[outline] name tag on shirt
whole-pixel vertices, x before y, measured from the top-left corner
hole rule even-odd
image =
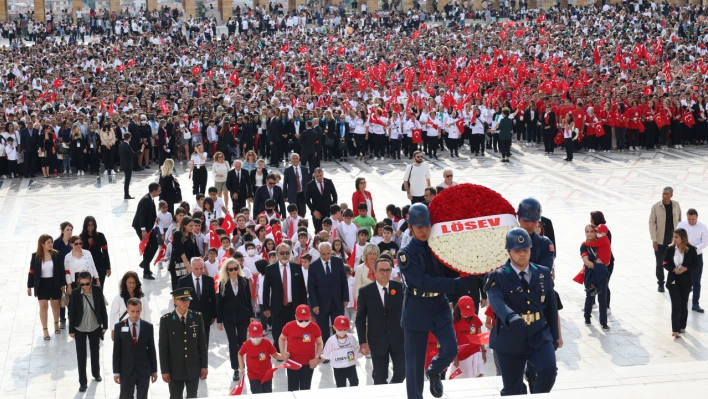
[[[121,332],[129,332],[129,327],[122,327]]]

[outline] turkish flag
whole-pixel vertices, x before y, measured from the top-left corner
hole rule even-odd
[[[299,52],[302,53],[307,53],[309,50],[307,46],[303,46],[299,48]]]
[[[242,377],[240,382],[232,389],[229,395],[232,396],[236,396],[241,395],[242,391],[243,391],[244,385],[246,378],[244,377],[246,376]]]
[[[449,380],[451,380],[458,376],[462,374],[462,370],[459,368],[458,368],[453,372],[451,373],[448,379]]]
[[[199,65],[192,67],[192,74],[195,76],[200,74],[201,73],[201,69]]]
[[[61,87],[63,83],[61,78],[57,78],[53,83],[55,88],[57,88],[57,89]]]
[[[564,138],[562,133],[560,131],[554,138],[554,142],[556,145],[560,145],[563,144]]]
[[[356,249],[357,247],[356,242],[354,246],[354,247],[351,252],[351,253],[347,262],[348,264],[352,269],[353,271],[356,267],[355,263],[356,253]]]
[[[163,244],[159,249],[156,259],[154,261],[153,265],[155,265],[163,259],[166,254],[166,250],[167,248],[166,244]]]
[[[235,70],[234,70],[229,78],[229,80],[233,82],[236,87],[238,87],[240,84],[239,76],[237,71]]]
[[[116,69],[117,72],[123,72],[125,68],[124,64],[120,64],[122,65],[119,65]],[[56,85],[56,80],[55,82],[55,87]]]
[[[464,120],[462,119],[458,119],[455,123],[456,126],[460,133],[461,134],[465,133],[464,132]]]
[[[218,248],[220,245],[220,240],[215,230],[213,225],[210,226],[209,237],[209,244],[211,248]]]
[[[139,255],[141,255],[142,256],[149,241],[152,231],[149,231],[146,238],[140,241],[139,248]]]
[[[214,74],[213,70],[210,70],[208,71],[206,76],[208,77],[212,77]]]
[[[135,65],[135,61],[136,60],[132,59],[128,61],[127,64],[128,67],[133,67]]]
[[[265,372],[261,380],[261,384],[262,383],[272,380],[274,372],[280,369],[286,368],[287,369],[299,370],[303,365],[292,360],[288,360],[280,365],[272,368]]]
[[[287,43],[281,47],[280,50],[283,52],[285,52],[289,51],[289,43]]]
[[[695,124],[695,120],[691,112],[687,112],[683,115],[682,120],[682,122],[688,127],[690,128],[694,126]]]
[[[337,49],[339,55],[341,56],[345,55],[346,49],[343,47],[339,47],[338,50]]]
[[[655,115],[654,120],[657,125],[658,128],[660,129],[669,124],[668,118],[663,114],[659,113],[660,114]]]
[[[467,335],[465,336],[470,344],[473,345],[487,345],[489,342],[490,335],[489,331],[484,333],[478,334],[473,334]]]
[[[275,244],[277,246],[281,244],[283,239],[282,234],[282,232],[279,224],[276,224],[272,226],[271,232],[274,238]]]
[[[234,222],[232,218],[229,214],[225,214],[224,220],[222,224],[221,223],[221,228],[225,230],[226,234],[230,236],[233,231],[234,231],[236,227]]]
[[[572,280],[580,284],[584,284],[584,280],[585,268],[582,268],[578,274]]]
[[[418,144],[422,142],[422,129],[413,129],[411,130],[412,136],[412,143],[414,144]]]

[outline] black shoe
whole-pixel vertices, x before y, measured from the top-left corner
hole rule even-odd
[[[697,312],[699,313],[703,313],[706,311],[702,308],[697,304],[696,304],[692,306],[692,310]]]
[[[585,320],[585,324],[587,325],[591,325],[591,319],[588,317],[586,317]]]
[[[663,293],[665,292],[664,284],[663,283],[659,283],[658,286],[658,292]]]
[[[125,195],[124,198],[125,199],[133,199],[135,198],[129,195]]]
[[[610,328],[607,324],[603,324],[602,327],[602,329],[606,331],[610,330]]]
[[[101,382],[102,381],[102,377],[99,375],[100,376],[95,376],[94,378],[97,382]]]
[[[143,279],[150,280],[155,280],[155,277],[151,274],[144,274],[143,277]]]
[[[327,359],[326,361],[325,359],[323,363],[325,364],[329,364],[330,362],[331,361]]]
[[[87,390],[87,386],[85,385],[80,385],[79,392],[86,392]]]
[[[443,387],[440,373],[432,372],[429,368],[426,372],[428,376],[430,383],[430,392],[433,397],[437,398],[441,398],[443,395]]]
[[[240,375],[238,371],[234,371],[233,378],[232,376],[233,381],[239,381],[240,379]]]

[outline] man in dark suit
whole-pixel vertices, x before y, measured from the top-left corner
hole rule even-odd
[[[142,152],[144,145],[142,146],[140,151],[134,151],[130,143],[131,141],[131,133],[126,133],[123,141],[119,147],[120,167],[125,174],[124,189],[124,199],[133,199],[129,193],[129,189],[133,168],[133,162]]]
[[[234,169],[233,169],[227,173],[227,177],[226,186],[231,195],[233,202],[233,213],[235,214],[240,213],[241,208],[245,207],[251,190],[250,179],[250,174],[246,171],[242,169],[242,163],[239,159],[234,162]]]
[[[311,178],[308,168],[300,165],[300,158],[298,154],[294,153],[291,156],[291,166],[284,170],[283,189],[287,198],[287,201],[291,204],[296,204],[298,207],[298,214],[302,217],[304,217],[306,213],[305,189]]]
[[[269,174],[266,179],[266,185],[259,187],[254,194],[253,207],[253,212],[254,218],[265,210],[265,202],[269,199],[273,199],[278,204],[277,208],[279,209],[280,215],[287,215],[284,201],[283,190],[275,184],[276,178],[274,174]]]
[[[311,264],[308,273],[308,289],[310,305],[315,315],[322,334],[322,339],[326,342],[330,335],[330,322],[334,325],[334,320],[337,316],[344,315],[344,310],[347,306],[349,301],[349,287],[342,259],[337,257],[332,257],[331,243],[325,241],[319,244],[320,259]]]
[[[360,344],[360,351],[365,355],[371,354],[373,369],[372,375],[375,385],[387,384],[389,356],[393,364],[393,375],[390,383],[402,383],[405,377],[404,333],[400,323],[403,304],[404,289],[402,284],[390,279],[391,273],[393,267],[390,261],[384,258],[377,261],[374,267],[376,281],[360,289],[357,301],[358,306],[356,320],[357,331]]]
[[[156,207],[154,202],[154,198],[160,195],[161,189],[159,183],[150,183],[149,188],[149,193],[142,197],[139,202],[133,221],[132,226],[135,230],[140,240],[148,239],[148,243],[143,253],[143,259],[139,266],[144,269],[143,278],[154,280],[153,274],[150,269],[150,264],[158,248],[157,239],[159,232],[150,234],[155,227],[157,216]]]
[[[300,137],[301,155],[303,164],[312,168],[316,167],[316,159],[319,155],[317,148],[317,143],[319,139],[319,135],[313,128],[312,121],[306,121],[306,128],[303,132]]]
[[[288,113],[287,109],[283,109],[280,113],[279,117],[272,118],[267,129],[267,137],[271,147],[271,161],[269,165],[274,167],[278,167],[284,152],[288,149],[283,147],[284,142],[287,146],[287,141],[290,129],[289,128]]]
[[[187,398],[196,398],[200,379],[206,379],[208,374],[208,356],[207,345],[201,312],[189,310],[189,304],[192,299],[193,292],[192,288],[181,288],[172,292],[175,310],[162,316],[160,320],[159,337],[158,343],[160,367],[163,381],[169,384],[170,399],[182,399],[186,387]]]
[[[286,323],[295,319],[295,310],[299,304],[307,304],[307,296],[306,285],[303,272],[300,265],[289,261],[292,249],[286,244],[280,244],[276,249],[278,261],[266,267],[263,285],[263,310],[266,317],[272,317],[272,337],[274,343],[278,343],[281,332]]]
[[[23,154],[24,158],[24,177],[26,178],[35,177],[38,148],[38,143],[39,131],[26,126],[24,120],[20,120],[19,124],[20,128],[20,150]]]
[[[137,399],[147,399],[150,382],[154,383],[157,379],[157,365],[156,350],[154,340],[154,329],[152,324],[141,319],[142,305],[140,298],[130,298],[127,303],[127,311],[129,318],[114,325],[113,365],[114,381],[120,385],[120,399],[132,399],[134,391],[137,387]]]
[[[329,179],[325,179],[322,168],[316,168],[314,171],[314,179],[308,183],[305,192],[305,197],[306,203],[312,215],[313,223],[315,229],[315,233],[319,233],[322,229],[322,222],[326,217],[330,216],[330,205],[337,204],[338,196],[333,182]]]
[[[128,124],[128,131],[131,135],[132,139],[129,143],[135,153],[141,154],[144,148],[139,128],[139,117],[136,112],[132,117],[131,121]],[[135,170],[140,171],[144,169],[139,165],[137,157],[131,160],[134,171]],[[122,164],[120,168],[123,168]]]
[[[99,343],[108,327],[108,319],[104,297],[101,287],[92,285],[92,275],[87,272],[80,272],[78,282],[79,286],[71,292],[72,299],[69,303],[69,329],[71,338],[75,338],[80,387],[79,391],[84,393],[87,389],[86,362],[87,361],[86,344],[87,338],[90,346],[92,375],[96,381],[102,381],[99,354]]]
[[[207,345],[209,341],[210,325],[214,323],[217,314],[216,309],[217,304],[213,277],[204,274],[205,268],[205,264],[202,258],[198,257],[194,257],[190,261],[192,273],[182,277],[178,281],[177,288],[191,288],[194,293],[193,297],[188,308],[195,311],[201,312],[202,316]]]

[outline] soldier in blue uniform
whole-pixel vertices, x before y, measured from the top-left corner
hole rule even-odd
[[[530,262],[532,250],[532,238],[523,228],[514,228],[507,234],[506,245],[510,258],[503,266],[489,274],[486,285],[489,303],[494,310],[496,321],[490,336],[490,347],[495,350],[503,381],[502,396],[525,394],[525,387],[523,380],[524,370],[527,362],[535,368],[536,377],[535,386],[530,393],[543,393],[550,392],[555,382],[557,373],[555,351],[558,346],[558,311],[553,282],[549,268]]]
[[[406,358],[406,375],[407,395],[409,399],[422,399],[424,384],[424,371],[427,372],[430,383],[430,393],[438,399],[443,395],[442,376],[444,371],[456,357],[458,348],[453,327],[449,302],[446,294],[458,295],[466,291],[474,282],[474,276],[460,278],[446,277],[446,268],[435,259],[427,242],[431,229],[431,220],[428,208],[422,204],[416,204],[410,207],[408,223],[413,232],[413,238],[408,245],[398,253],[398,264],[403,275],[406,289],[401,320],[401,325],[404,330],[404,346]],[[427,342],[429,332],[433,333],[439,344],[439,354],[433,358],[428,370],[424,370]]]

